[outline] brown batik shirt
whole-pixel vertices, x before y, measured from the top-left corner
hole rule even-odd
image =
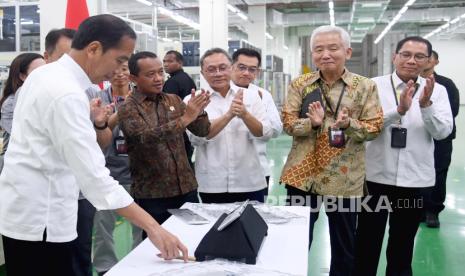
[[[186,128],[181,121],[181,116],[185,113],[186,106],[177,95],[163,93],[149,96],[136,91],[128,97],[118,111],[118,118],[127,143],[131,174],[133,179],[133,184],[131,188],[131,194],[136,198],[165,198],[178,196],[195,190],[198,185],[193,172],[188,162],[184,144],[183,135]],[[205,137],[209,133],[210,123],[207,115],[203,114],[186,127],[194,134],[201,137]]]
[[[284,131],[293,137],[293,144],[282,173],[280,182],[315,194],[346,197],[362,195],[365,176],[365,147],[364,142],[376,138],[383,128],[383,114],[375,82],[365,77],[351,73],[346,69],[340,79],[330,86],[321,78],[319,71],[303,75],[294,80],[289,86],[287,99],[282,112]],[[328,139],[328,129],[335,121],[335,115],[329,107],[330,104],[334,111],[342,90],[344,90],[339,111],[344,107],[348,108],[350,120],[349,127],[345,129],[346,143],[343,148],[330,147]],[[309,93],[315,92],[317,87],[321,87],[323,95],[322,99],[325,103],[325,116],[322,126],[316,130],[311,127],[310,119],[306,117],[302,118],[300,114],[303,100]]]

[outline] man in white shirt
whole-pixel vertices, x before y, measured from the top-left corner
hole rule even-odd
[[[205,109],[211,121],[210,131],[206,138],[196,136],[188,132],[190,140],[196,149],[195,158],[195,174],[199,185],[198,190],[203,203],[222,203],[242,201],[249,199],[263,202],[265,193],[267,189],[264,172],[261,167],[258,152],[254,140],[257,136],[265,139],[272,136],[272,132],[264,106],[258,94],[238,87],[231,82],[231,59],[225,50],[218,48],[212,48],[204,53],[200,61],[202,74],[209,85],[207,89],[211,91],[210,103]],[[183,100],[188,102],[189,96]]]
[[[367,202],[368,208],[363,208],[358,218],[356,248],[355,275],[376,275],[387,220],[389,216],[389,236],[386,255],[387,259],[386,275],[413,275],[411,265],[415,236],[421,219],[423,200],[421,194],[423,188],[433,186],[435,182],[434,157],[434,139],[443,139],[452,132],[452,114],[445,88],[437,83],[432,75],[425,79],[419,76],[432,53],[432,47],[429,41],[420,37],[408,37],[398,42],[393,59],[395,70],[392,74],[375,78],[384,112],[384,128],[380,136],[366,145],[366,176],[369,198]]]
[[[74,241],[76,247],[74,251],[75,253],[73,267],[76,275],[83,276],[92,276],[92,235],[94,215],[96,211],[94,206],[80,193],[78,203],[77,226],[77,231],[78,237]],[[97,136],[97,141],[101,148],[105,148],[111,142],[112,136],[112,132],[106,125],[108,118],[108,111],[97,96],[99,89],[98,85],[93,85],[85,90],[90,102],[91,117]],[[63,28],[61,29],[54,29],[49,32],[45,39],[45,48],[44,57],[47,63],[55,62],[65,54],[70,52],[73,39],[77,31],[73,29]]]
[[[74,246],[72,242],[76,237],[77,204],[79,188],[88,200],[98,209],[116,209],[118,213],[142,228],[147,232],[150,239],[161,252],[164,259],[172,259],[178,256],[180,249],[187,261],[187,250],[177,238],[166,231],[134,202],[127,192],[110,176],[102,153],[96,141],[96,134],[89,117],[90,107],[85,91],[93,83],[98,83],[111,77],[114,70],[119,64],[127,60],[134,50],[136,34],[124,21],[111,15],[100,15],[91,17],[82,22],[73,41],[72,50],[56,62],[44,66],[32,74],[24,84],[16,107],[17,115],[13,120],[13,130],[15,134],[12,138],[3,171],[0,177],[0,232],[3,236],[7,275],[75,275],[72,264]]]
[[[269,185],[269,181],[271,174],[271,170],[267,156],[267,143],[270,138],[276,138],[281,133],[283,128],[279,113],[270,92],[257,86],[252,83],[256,78],[261,66],[261,54],[255,50],[248,48],[240,48],[235,51],[232,56],[232,62],[233,60],[231,79],[234,84],[251,92],[258,94],[265,108],[272,131],[272,137],[265,136],[267,137],[254,138],[254,142],[259,155],[261,165],[265,175],[267,186]]]

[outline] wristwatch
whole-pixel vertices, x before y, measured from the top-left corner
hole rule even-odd
[[[107,120],[103,126],[98,126],[94,123],[96,122],[93,122],[93,125],[95,129],[100,130],[105,130],[108,126],[108,122]]]

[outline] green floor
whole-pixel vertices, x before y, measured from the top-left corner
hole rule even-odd
[[[465,246],[465,160],[464,154],[465,150],[465,125],[465,107],[461,107],[461,111],[456,123],[458,127],[457,138],[454,142],[454,152],[448,178],[446,209],[441,214],[441,227],[437,229],[431,229],[422,225],[417,234],[413,264],[414,275],[443,276],[456,276],[463,275],[464,261],[463,253]],[[326,216],[322,214],[315,226],[314,240],[309,257],[309,270],[308,275],[325,275],[329,274],[330,254],[328,228]],[[269,145],[269,156],[274,165],[270,195],[285,195],[285,189],[276,183],[288,153],[291,143],[290,137],[283,135],[277,139],[272,140]],[[115,233],[117,252],[118,256],[122,257],[130,251],[130,228],[128,223],[122,222],[117,227]],[[384,275],[386,262],[384,253],[382,254],[377,275]],[[0,266],[0,276],[5,276],[4,268]],[[385,251],[385,245],[382,250]]]

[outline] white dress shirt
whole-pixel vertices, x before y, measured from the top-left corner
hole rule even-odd
[[[270,138],[276,138],[281,134],[283,127],[280,116],[271,94],[266,90],[259,87],[253,84],[249,84],[248,90],[255,93],[260,93],[257,91],[261,90],[261,100],[265,108],[266,113],[271,127],[272,133],[271,137],[267,136],[263,137],[253,137],[259,155],[260,163],[264,172],[265,176],[271,176],[271,169],[267,155],[267,143]]]
[[[403,187],[426,187],[433,186],[435,182],[434,157],[434,145],[433,138],[439,140],[448,136],[452,130],[452,115],[447,93],[444,87],[436,83],[431,97],[432,105],[421,109],[419,103],[420,96],[423,92],[426,82],[424,78],[418,77],[417,81],[419,88],[413,98],[411,106],[405,115],[401,116],[397,111],[397,107],[391,82],[391,74],[373,79],[378,87],[378,91],[384,114],[384,128],[381,134],[374,140],[366,143],[366,177],[368,181]],[[407,143],[405,148],[391,148],[391,129],[398,126],[399,119],[401,119],[401,126],[407,129]],[[401,92],[407,86],[394,72],[393,81],[396,91]]]
[[[260,190],[266,188],[265,176],[261,166],[257,148],[254,142],[255,139],[241,118],[234,117],[220,133],[211,139],[196,136],[188,132],[189,139],[195,148],[195,170],[196,176],[199,186],[198,191],[206,193],[245,192],[251,192]],[[262,123],[263,129],[263,139],[269,139],[273,134],[264,106],[258,94],[244,89],[243,101],[246,108],[256,119]],[[211,101],[205,110],[208,114],[210,120],[213,120],[225,114],[229,109],[236,93],[240,88],[236,86],[231,82],[231,87],[225,98],[224,96],[208,87],[206,89],[212,91],[210,99]],[[188,96],[183,100],[187,103],[191,96]]]
[[[42,241],[45,228],[48,242],[69,242],[76,238],[77,202],[80,189],[88,200],[98,209],[113,209],[126,207],[133,201],[127,192],[109,175],[109,171],[105,166],[105,159],[96,141],[96,134],[89,116],[90,112],[89,101],[84,91],[92,85],[89,78],[78,64],[66,54],[58,61],[41,67],[33,71],[24,84],[16,106],[9,148],[6,154],[4,168],[0,178],[0,233],[11,238],[30,241]]]

